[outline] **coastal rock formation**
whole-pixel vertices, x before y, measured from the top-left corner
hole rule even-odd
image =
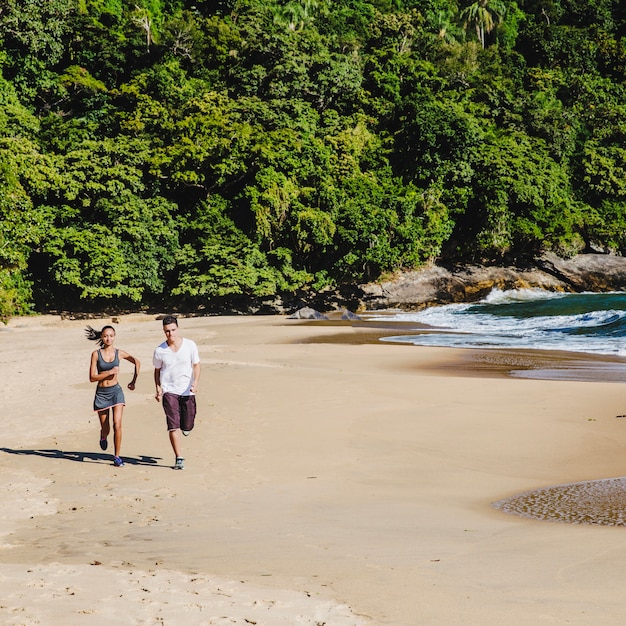
[[[544,272],[550,274],[568,286],[570,291],[590,291],[594,292],[621,291],[626,289],[626,258],[618,256],[599,254],[591,254],[579,255],[568,260],[562,259],[552,254],[547,254],[537,260],[537,266]]]
[[[358,315],[345,308],[341,308],[337,310],[332,310],[326,313],[322,313],[310,307],[302,307],[287,317],[288,319],[329,320],[327,319],[340,320],[356,320],[361,319]]]
[[[288,319],[315,319],[317,320],[328,319],[328,316],[310,307],[304,307],[299,309],[290,315],[289,315]]]
[[[506,290],[528,288],[537,288],[553,291],[570,292],[593,291],[620,291],[626,289],[626,258],[600,254],[579,255],[570,259],[562,259],[550,252],[536,260],[534,265],[526,267],[468,266],[449,268],[435,266],[399,274],[392,279],[359,286],[362,292],[361,308],[368,309],[396,308],[415,309],[437,304],[476,301],[486,296],[494,289]]]

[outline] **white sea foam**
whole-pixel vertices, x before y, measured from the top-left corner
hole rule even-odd
[[[570,351],[612,355],[626,355],[626,293],[602,294],[556,294],[535,289],[510,291],[495,290],[481,302],[438,306],[411,313],[403,312],[384,319],[416,323],[416,334],[385,338],[389,341],[435,346],[496,348],[500,347]],[[419,331],[425,325],[430,332]]]
[[[483,302],[495,304],[530,301],[553,299],[558,299],[564,297],[563,292],[551,292],[538,288],[529,288],[513,290],[502,290],[495,288],[484,298]]]

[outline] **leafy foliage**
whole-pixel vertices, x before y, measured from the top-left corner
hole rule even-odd
[[[626,10],[616,0],[348,0],[339,4],[323,0],[176,0],[51,0],[47,2],[4,0],[0,12],[0,317],[60,307],[151,306],[171,297],[196,305],[215,299],[261,298],[379,278],[382,274],[435,262],[519,260],[552,250],[564,256],[595,249],[620,254],[626,252],[626,52]]]

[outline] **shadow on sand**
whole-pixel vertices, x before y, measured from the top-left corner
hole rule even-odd
[[[94,452],[70,451],[66,451],[55,449],[22,449],[0,448],[0,452],[18,455],[31,455],[54,459],[58,459],[70,461],[92,463],[102,463],[113,464],[113,456],[110,454]],[[171,467],[168,465],[159,464],[161,457],[142,456],[136,457],[122,456],[126,465],[142,465],[158,467]]]

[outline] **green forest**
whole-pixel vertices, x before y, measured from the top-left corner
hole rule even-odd
[[[193,306],[239,299],[262,299],[365,282],[433,263],[519,263],[548,250],[564,257],[591,251],[619,254],[626,252],[626,3],[618,0],[105,0],[0,0],[0,318],[36,312],[114,307],[138,310],[171,302]]]

